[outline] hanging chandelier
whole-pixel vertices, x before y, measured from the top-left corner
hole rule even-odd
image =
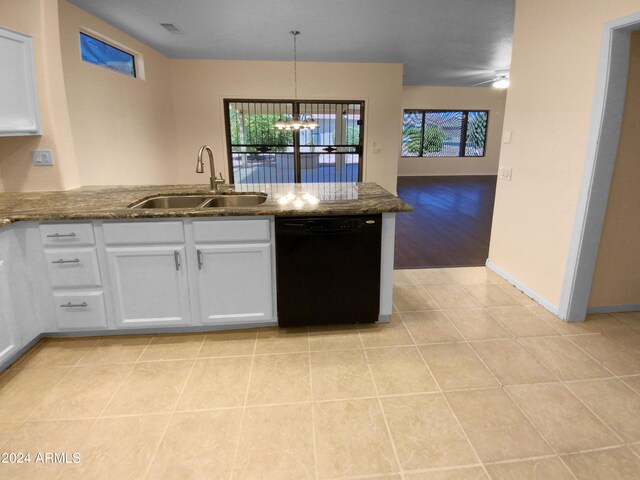
[[[318,124],[312,115],[295,113],[293,114],[286,114],[274,124],[274,128],[281,130],[295,130],[306,129],[313,130],[318,128]],[[293,36],[294,80],[294,108],[297,104],[297,42],[296,44],[297,37],[300,33],[299,31],[296,30],[288,32]]]

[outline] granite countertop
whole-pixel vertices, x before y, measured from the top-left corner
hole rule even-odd
[[[289,216],[375,214],[379,213],[412,211],[411,206],[375,183],[316,183],[312,184],[247,184],[232,186],[236,192],[265,192],[269,196],[264,204],[247,207],[161,209],[131,209],[130,206],[144,199],[158,195],[212,194],[207,185],[156,185],[134,186],[105,186],[83,187],[67,191],[22,192],[18,193],[0,193],[0,227],[19,221],[45,221],[68,220],[157,218],[180,217],[251,216],[262,215]],[[283,205],[279,200],[288,195],[290,199],[298,198],[304,201],[304,205],[295,207],[291,201]],[[317,204],[309,203],[309,199],[313,202],[313,197],[317,198]]]

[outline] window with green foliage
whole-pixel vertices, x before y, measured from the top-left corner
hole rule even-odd
[[[488,111],[456,111],[434,110],[405,110],[403,124],[402,157],[480,157],[485,155],[485,150],[488,120]]]

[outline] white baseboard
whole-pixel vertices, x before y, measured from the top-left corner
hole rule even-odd
[[[554,315],[560,318],[559,313],[559,308],[531,289],[512,277],[494,264],[488,259],[485,266],[498,275],[538,303],[544,308]]]
[[[624,304],[622,305],[614,305],[594,307],[588,307],[587,312],[588,314],[605,313],[612,313],[625,312],[640,311],[640,304]]]

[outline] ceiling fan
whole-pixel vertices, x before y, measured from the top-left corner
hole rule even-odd
[[[492,83],[492,87],[500,89],[504,89],[508,88],[510,83],[509,78],[509,69],[495,70],[495,77],[492,79],[480,82],[472,85],[473,86],[477,86],[493,82]]]

